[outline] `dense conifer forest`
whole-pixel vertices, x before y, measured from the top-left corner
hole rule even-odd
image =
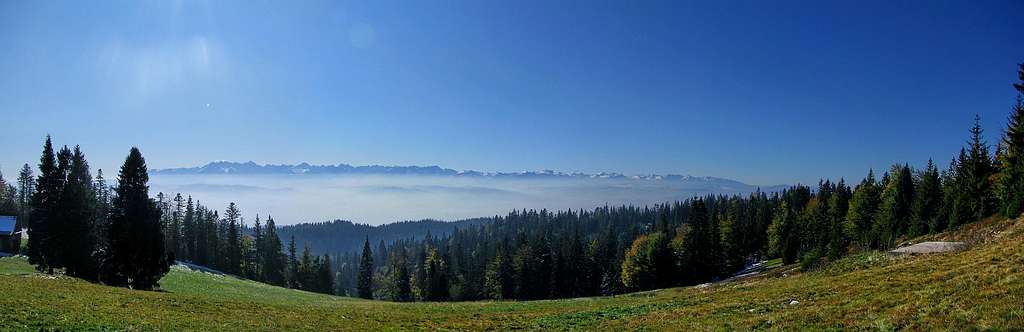
[[[855,184],[825,178],[814,186],[796,185],[779,192],[731,196],[709,195],[652,206],[606,206],[588,210],[516,210],[506,215],[464,221],[449,231],[433,235],[437,222],[392,225],[389,237],[372,244],[365,230],[361,242],[339,237],[344,245],[330,244],[330,240],[318,239],[319,256],[308,243],[297,243],[294,235],[337,234],[333,229],[360,227],[342,222],[289,226],[292,235],[285,238],[272,217],[255,216],[251,225],[244,221],[242,208],[232,203],[221,212],[183,194],[149,196],[147,167],[140,151],[132,147],[112,186],[99,170],[93,179],[84,153],[79,147],[55,149],[49,136],[44,143],[36,176],[26,163],[13,185],[0,178],[0,214],[18,215],[19,226],[31,229],[27,247],[3,248],[24,253],[40,272],[65,274],[98,283],[152,290],[175,260],[187,261],[253,280],[316,292],[398,301],[457,301],[487,299],[525,300],[603,295],[710,282],[730,277],[750,264],[774,257],[809,269],[857,251],[892,249],[901,239],[958,228],[997,213],[1009,217],[1019,217],[1024,207],[1024,63],[1013,86],[1018,94],[1001,139],[990,145],[977,116],[966,137],[966,143],[942,170],[933,160],[918,168],[901,162],[883,170],[868,170],[866,176]],[[423,237],[398,229],[427,230]]]

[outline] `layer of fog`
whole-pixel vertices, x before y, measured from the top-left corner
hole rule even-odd
[[[230,201],[238,204],[249,222],[258,214],[263,218],[271,214],[279,225],[340,219],[363,223],[380,224],[398,221],[427,219],[454,220],[505,214],[514,209],[589,209],[604,205],[646,205],[681,199],[709,190],[681,182],[616,179],[513,179],[417,176],[323,175],[152,175],[150,183],[152,196],[157,193],[190,195],[206,206],[222,211]]]

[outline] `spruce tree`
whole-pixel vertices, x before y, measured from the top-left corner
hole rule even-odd
[[[35,265],[38,270],[53,274],[53,269],[51,265],[52,257],[48,254],[47,247],[56,246],[51,231],[54,227],[54,211],[63,188],[64,176],[58,172],[57,161],[49,134],[45,141],[39,165],[40,174],[36,180],[35,191],[32,198],[32,207],[30,221],[28,225],[30,232],[28,247],[28,254],[29,262]]]
[[[996,205],[991,184],[991,178],[994,172],[992,160],[989,155],[989,147],[982,137],[983,131],[980,124],[980,116],[976,116],[974,125],[971,130],[971,139],[969,143],[969,152],[965,161],[962,166],[964,171],[962,175],[964,176],[965,194],[962,198],[966,200],[970,215],[970,221],[978,221],[994,212]]]
[[[97,239],[97,246],[102,248],[106,246],[105,235],[106,237],[111,200],[111,192],[103,173],[102,169],[98,169],[96,178],[93,185],[95,201],[95,216],[94,233]]]
[[[888,248],[894,245],[897,238],[905,233],[911,218],[911,207],[913,200],[914,184],[909,166],[893,166],[892,175],[881,192],[879,209],[873,224],[872,233],[873,240],[871,244],[872,248]]]
[[[844,230],[845,219],[849,209],[850,200],[853,194],[842,178],[835,187],[835,191],[831,196],[828,203],[828,221],[829,227],[827,245],[827,255],[830,260],[835,260],[846,254],[847,247],[849,244],[849,239]],[[757,234],[756,229],[752,233]]]
[[[292,235],[289,241],[288,248],[288,274],[287,272],[288,286],[290,288],[299,288],[300,284],[301,276],[300,278],[299,263],[297,253],[297,249],[294,235]]]
[[[19,209],[27,215],[27,211],[29,211],[31,207],[31,201],[35,186],[33,175],[33,171],[29,164],[25,163],[21,170],[17,181],[18,185],[18,189],[17,198]]]
[[[73,153],[67,179],[58,204],[60,210],[61,228],[57,233],[65,256],[60,259],[65,269],[66,274],[91,281],[96,281],[98,277],[98,264],[94,258],[93,253],[96,248],[96,235],[94,229],[95,214],[94,209],[95,199],[89,167],[84,155],[77,145]]]
[[[239,228],[241,212],[235,203],[231,202],[225,212],[226,227],[223,236],[225,244],[224,252],[223,252],[226,269],[229,273],[240,274],[240,270],[242,262],[241,257],[242,250],[241,246],[240,227]]]
[[[689,220],[690,230],[685,236],[688,240],[684,241],[686,256],[680,264],[684,270],[682,274],[682,283],[690,284],[710,279],[718,273],[717,264],[718,254],[716,248],[718,233],[715,223],[709,220],[709,211],[705,199],[697,199],[692,202]]]
[[[20,231],[27,227],[30,223],[30,217],[32,209],[32,197],[35,190],[35,182],[32,169],[26,162],[20,171],[18,179],[18,215],[16,231]],[[20,253],[20,246],[22,239],[22,233],[18,232],[13,238],[14,242],[12,252],[16,253]]]
[[[307,291],[317,291],[316,274],[316,263],[308,245],[304,245],[300,260],[298,266],[298,288]]]
[[[425,271],[427,279],[426,284],[427,290],[424,296],[424,301],[445,301],[449,299],[449,290],[448,267],[446,260],[443,257],[435,248],[430,248],[426,262]],[[363,274],[361,265],[360,278],[360,285],[362,288]],[[362,297],[362,289],[360,293]]]
[[[845,220],[844,232],[858,245],[862,248],[870,247],[871,243],[870,229],[878,208],[880,191],[877,183],[875,179],[873,171],[869,171],[869,173],[855,189],[849,204],[849,208]]]
[[[335,294],[335,290],[334,279],[331,272],[331,268],[330,257],[325,254],[319,260],[319,264],[317,264],[316,278],[318,287],[318,292],[326,294]]]
[[[392,279],[393,289],[392,300],[400,302],[412,301],[412,295],[410,275],[407,263],[407,254],[404,247],[401,247],[392,253]]]
[[[971,204],[972,200],[970,190],[970,177],[967,171],[968,163],[968,157],[966,149],[962,148],[957,158],[951,163],[949,173],[953,179],[947,182],[948,198],[944,201],[948,206],[946,228],[955,229],[961,225],[971,222],[974,214]]]
[[[514,289],[513,287],[511,266],[507,254],[504,249],[500,249],[494,257],[488,264],[485,274],[485,297],[498,300],[512,298]]]
[[[1013,84],[1018,93],[1016,97],[1016,103],[1012,108],[1001,146],[1003,148],[997,159],[1000,174],[999,178],[998,193],[1000,204],[1000,211],[1004,216],[1012,218],[1018,217],[1024,210],[1024,64],[1021,64],[1018,73],[1020,82]]]
[[[197,251],[198,233],[199,226],[197,221],[195,208],[192,197],[188,196],[183,219],[182,232],[184,257],[188,257],[185,259],[191,262],[196,262],[198,258]]]
[[[269,283],[275,285],[285,285],[284,271],[285,265],[284,260],[284,256],[282,252],[282,243],[278,235],[275,223],[273,218],[268,216],[266,227],[263,253],[262,273],[265,280]]]
[[[790,264],[797,261],[799,253],[799,239],[796,228],[796,212],[791,209],[788,202],[783,201],[779,207],[772,223],[769,228],[769,245],[773,253],[782,258],[785,264]]]
[[[108,270],[102,274],[107,278],[103,282],[110,284],[126,285],[134,289],[151,289],[158,286],[160,278],[169,271],[170,262],[165,254],[164,239],[160,226],[160,212],[155,203],[148,195],[148,174],[144,158],[138,149],[133,147],[130,151],[119,173],[118,184],[112,206],[110,227],[108,232],[109,246],[104,262],[104,268]]]
[[[374,270],[373,261],[373,255],[367,237],[362,250],[362,257],[359,264],[358,285],[357,283],[358,297],[366,299],[373,299],[373,274]]]
[[[253,233],[253,253],[251,258],[251,271],[255,279],[266,282],[265,281],[262,274],[263,270],[262,266],[264,261],[262,257],[264,256],[263,251],[265,247],[263,244],[264,239],[261,221],[259,215],[257,214],[254,224]]]
[[[176,257],[180,257],[184,260],[184,245],[182,237],[184,218],[185,201],[181,194],[177,193],[173,200],[172,220],[170,228],[173,232],[169,237],[171,241],[167,244],[170,251],[174,253]]]
[[[931,231],[939,231],[932,228],[941,213],[943,196],[941,179],[937,168],[930,158],[924,171],[920,175],[919,183],[916,189],[911,210],[912,217],[910,226],[907,233],[911,236],[917,236],[922,235]]]

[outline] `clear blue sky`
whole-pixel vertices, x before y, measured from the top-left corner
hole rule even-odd
[[[191,166],[218,159],[280,163],[416,164],[491,171],[538,169],[593,172],[672,173],[729,177],[756,184],[814,182],[821,177],[860,179],[869,167],[884,168],[897,161],[921,165],[931,156],[945,164],[962,144],[975,113],[980,114],[991,143],[1001,131],[1014,96],[1015,63],[1024,62],[1024,1],[848,1],[825,4],[809,1],[710,1],[705,3],[628,1],[323,1],[0,1],[0,167],[9,179],[24,161],[36,165],[43,136],[53,134],[58,144],[81,144],[95,169],[118,167],[132,144],[140,147],[153,168]]]

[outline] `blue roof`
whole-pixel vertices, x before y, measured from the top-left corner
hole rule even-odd
[[[13,216],[0,216],[0,234],[9,235],[14,232],[16,222],[16,218]]]

